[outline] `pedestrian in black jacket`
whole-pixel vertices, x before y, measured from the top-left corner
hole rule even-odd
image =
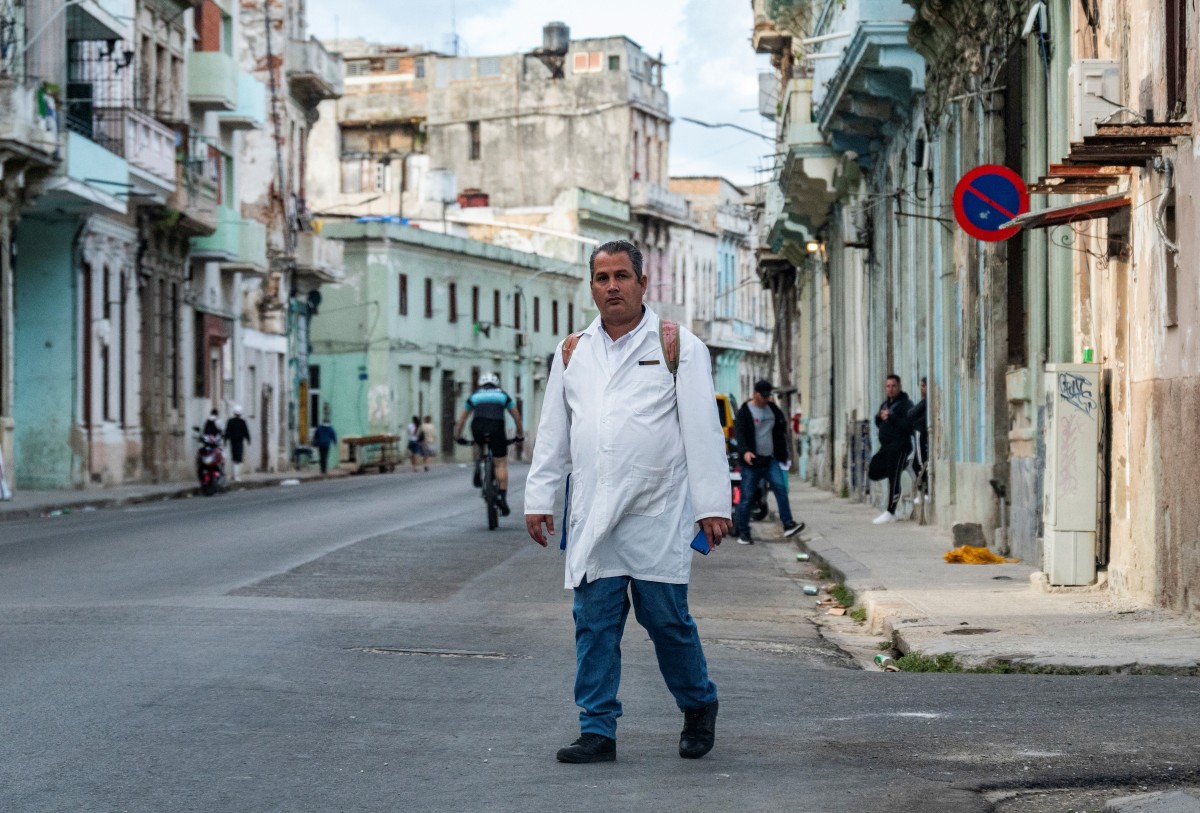
[[[929,462],[927,396],[927,378],[922,376],[919,382],[920,399],[909,413],[908,418],[909,424],[913,432],[917,433],[917,449],[919,453],[914,461],[914,469],[917,479],[916,495],[914,499],[914,503],[919,503],[928,498],[928,482]]]
[[[240,481],[240,467],[243,461],[244,453],[244,447],[251,442],[249,429],[245,421],[242,417],[242,411],[240,406],[234,406],[234,416],[229,419],[224,431],[224,438],[230,444],[232,463],[232,481]]]
[[[734,430],[741,466],[741,497],[736,514],[736,537],[739,544],[753,544],[749,523],[750,505],[761,481],[765,478],[775,496],[785,536],[791,536],[803,529],[805,523],[793,521],[781,465],[789,461],[786,419],[782,412],[770,399],[774,387],[767,381],[761,380],[755,383],[753,397],[742,404],[737,413]]]
[[[885,381],[886,397],[875,418],[875,424],[878,429],[880,448],[870,461],[868,473],[869,480],[888,480],[888,508],[874,520],[874,524],[884,524],[896,521],[895,513],[901,494],[900,479],[912,450],[912,429],[909,422],[909,413],[914,405],[901,387],[901,379],[895,374],[890,374]]]

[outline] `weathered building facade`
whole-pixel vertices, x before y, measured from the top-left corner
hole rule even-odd
[[[861,2],[755,3],[757,48],[772,55],[779,75],[781,160],[764,208],[760,272],[794,271],[799,277],[797,306],[809,349],[806,440],[810,479],[846,494],[866,491],[863,469],[873,443],[870,419],[880,399],[884,374],[898,372],[912,394],[920,377],[929,379],[933,502],[924,515],[942,524],[978,523],[990,544],[1044,565],[1047,510],[1063,487],[1060,472],[1046,470],[1051,394],[1044,389],[1046,364],[1087,361],[1098,365],[1103,386],[1092,394],[1105,422],[1095,467],[1100,471],[1100,520],[1089,540],[1112,588],[1144,601],[1194,611],[1198,561],[1195,511],[1164,473],[1195,445],[1194,431],[1174,418],[1197,400],[1188,327],[1197,317],[1193,266],[1183,245],[1197,234],[1196,212],[1179,193],[1196,180],[1193,163],[1197,20],[1187,3],[1112,2],[1080,7],[1058,4]],[[985,163],[1007,167],[1023,177],[1034,202],[1017,235],[994,243],[971,238],[954,220],[955,187],[967,172]]]

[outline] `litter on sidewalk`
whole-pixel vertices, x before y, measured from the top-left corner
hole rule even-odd
[[[946,552],[943,558],[948,563],[975,564],[990,564],[1017,563],[1021,560],[1002,557],[983,547],[963,545]]]

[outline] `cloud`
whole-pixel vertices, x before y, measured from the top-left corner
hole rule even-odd
[[[570,26],[572,38],[625,35],[654,55],[661,53],[667,65],[664,78],[675,122],[672,129],[671,174],[724,175],[743,185],[755,181],[753,168],[772,147],[768,142],[732,129],[712,130],[679,121],[680,115],[712,122],[729,122],[769,134],[770,128],[757,113],[745,110],[757,107],[757,73],[767,68],[764,58],[754,54],[749,41],[753,22],[749,0],[607,0],[601,3],[572,0],[456,0],[454,7],[458,35],[467,53],[478,55],[513,53],[540,46],[544,23],[559,20]],[[366,0],[309,0],[308,13],[311,32],[320,37],[360,37],[378,42],[417,43],[442,50],[451,29],[451,3],[402,1],[384,5]]]

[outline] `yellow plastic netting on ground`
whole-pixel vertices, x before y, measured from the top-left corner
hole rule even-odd
[[[984,547],[962,545],[944,553],[944,560],[948,563],[979,564],[1017,563],[1021,560],[1001,557]]]

